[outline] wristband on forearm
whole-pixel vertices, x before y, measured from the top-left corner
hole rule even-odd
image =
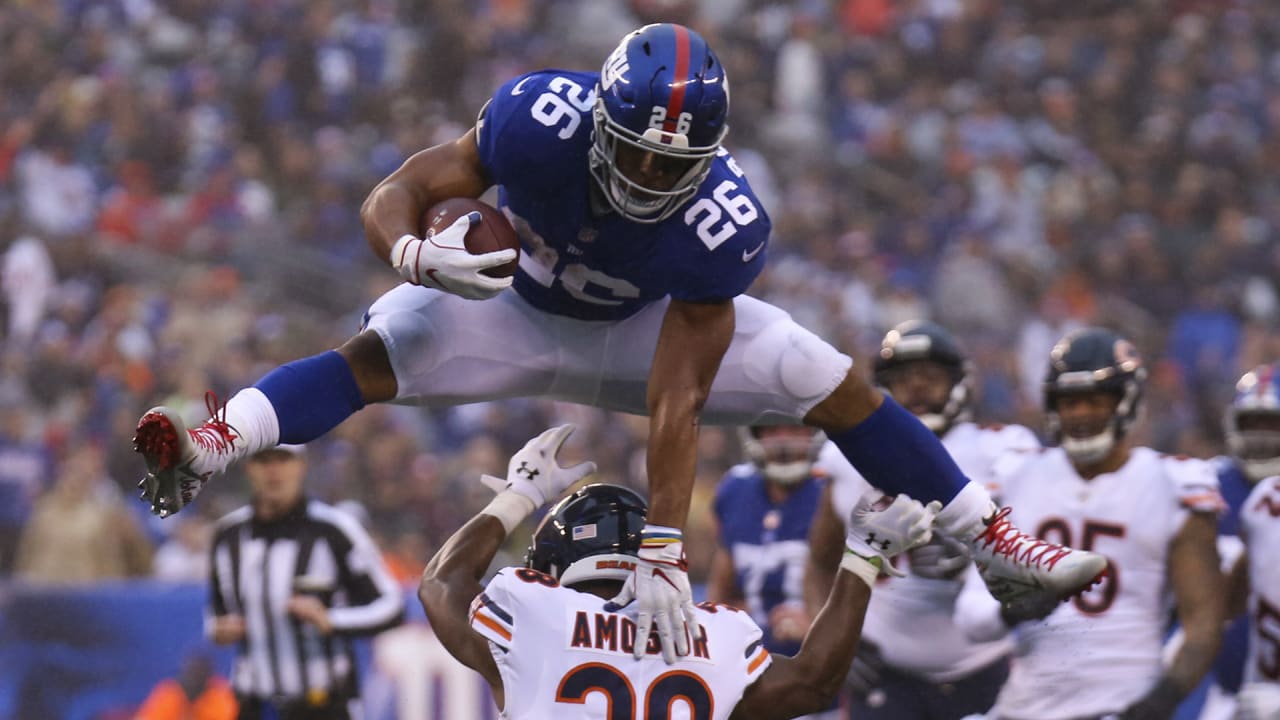
[[[846,548],[840,563],[840,568],[850,572],[867,584],[869,588],[873,587],[876,580],[879,575],[883,561],[878,555],[868,559]]]
[[[497,494],[493,499],[480,513],[497,518],[502,524],[507,535],[537,508],[534,501],[525,495],[511,491],[504,491]]]

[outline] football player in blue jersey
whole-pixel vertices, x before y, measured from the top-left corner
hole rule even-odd
[[[1234,398],[1224,414],[1223,427],[1229,455],[1215,458],[1221,493],[1228,509],[1219,517],[1218,543],[1224,566],[1228,568],[1235,564],[1244,549],[1240,529],[1240,515],[1242,507],[1257,483],[1266,478],[1280,474],[1280,364],[1259,365],[1243,375],[1237,383]],[[1222,646],[1212,672],[1213,687],[1209,690],[1204,717],[1216,717],[1212,708],[1225,707],[1241,686],[1247,652],[1248,617],[1234,619],[1224,632]]]
[[[723,66],[702,38],[684,26],[656,23],[627,35],[597,73],[550,69],[520,76],[500,87],[464,136],[417,153],[372,190],[361,210],[368,245],[407,281],[375,302],[360,333],[338,349],[280,366],[221,406],[209,396],[211,419],[189,430],[175,411],[159,406],[139,420],[134,443],[148,466],[142,493],[159,515],[174,513],[190,502],[211,475],[264,446],[313,441],[368,403],[392,401],[440,406],[535,395],[650,416],[647,468],[652,501],[639,564],[618,602],[639,601],[642,634],[655,625],[667,649],[688,650],[684,626],[693,611],[680,537],[691,499],[699,424],[805,424],[822,429],[867,479],[885,492],[944,502],[938,529],[967,541],[1003,596],[1071,596],[1103,572],[1106,560],[1095,554],[1070,550],[1057,564],[1043,568],[1020,553],[1035,540],[1000,521],[985,489],[967,480],[931,432],[852,369],[852,361],[774,307],[743,294],[763,267],[771,222],[732,157],[724,148],[730,93]],[[515,279],[488,277],[484,270],[513,260],[513,250],[472,256],[461,241],[478,212],[425,239],[418,237],[423,212],[449,197],[478,197],[493,185],[523,244]]]
[[[765,646],[772,652],[794,656],[809,624],[803,597],[803,574],[808,556],[808,530],[825,484],[812,466],[825,440],[821,432],[805,426],[755,426],[741,429],[744,450],[750,462],[732,467],[718,485],[713,508],[718,528],[719,545],[713,560],[707,591],[709,601],[722,602],[747,610],[765,632]]]

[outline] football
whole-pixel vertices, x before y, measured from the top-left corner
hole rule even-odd
[[[501,211],[481,201],[468,198],[453,198],[436,204],[423,214],[421,231],[423,239],[448,227],[458,218],[472,211],[480,212],[482,218],[481,222],[472,226],[465,236],[465,247],[471,254],[482,254],[509,248],[517,251],[517,257],[510,262],[481,271],[492,277],[508,277],[513,275],[518,265],[520,242],[514,229]]]

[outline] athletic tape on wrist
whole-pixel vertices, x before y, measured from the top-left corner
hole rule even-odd
[[[493,516],[499,520],[508,534],[536,509],[536,505],[532,499],[518,493],[510,491],[502,491],[479,513]]]
[[[400,261],[403,254],[403,246],[411,241],[418,240],[418,238],[411,234],[405,234],[398,239],[394,244],[390,252],[389,261],[393,267],[398,269],[401,265]]]
[[[873,587],[876,580],[881,570],[870,561],[850,551],[846,550],[840,563],[840,567],[864,581],[869,587]]]

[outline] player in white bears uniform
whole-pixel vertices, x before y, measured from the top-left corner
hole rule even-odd
[[[762,645],[762,632],[747,613],[722,605],[704,604],[697,608],[690,638],[691,652],[670,665],[664,662],[656,638],[651,637],[635,660],[636,612],[608,601],[630,574],[642,541],[646,504],[637,493],[621,486],[598,484],[579,489],[552,506],[534,534],[525,567],[501,569],[483,588],[479,581],[513,527],[529,512],[592,471],[590,462],[567,469],[559,466],[555,455],[572,428],[561,425],[532,440],[510,461],[506,482],[488,478],[498,493],[492,503],[451,537],[427,566],[418,592],[434,632],[452,655],[487,679],[504,718],[511,720],[702,720],[790,718],[827,707],[839,689],[855,649],[872,583],[893,554],[927,541],[938,503],[923,506],[905,497],[873,506],[880,493],[869,495],[857,509],[846,544],[846,556],[828,600],[796,657],[772,656]]]
[[[885,576],[878,584],[869,607],[862,640],[848,684],[853,694],[852,714],[861,720],[949,720],[989,709],[1005,680],[1012,643],[1004,637],[978,642],[970,641],[953,620],[969,559],[962,546],[937,536],[931,543],[897,558],[905,576]],[[971,480],[990,486],[992,465],[1006,451],[1040,448],[1039,441],[1029,429],[1016,425],[979,425],[970,420],[973,396],[971,363],[956,339],[940,325],[925,321],[907,321],[887,332],[875,361],[875,382],[939,436],[947,451]],[[810,534],[810,564],[805,576],[810,605],[824,598],[839,561],[839,540],[846,532],[843,520],[870,486],[834,448],[826,448],[816,465],[830,476],[829,491],[816,515]]]
[[[543,397],[650,416],[646,470],[651,493],[650,536],[622,597],[640,604],[642,637],[656,626],[670,660],[689,651],[682,627],[693,618],[692,594],[685,571],[682,537],[693,489],[700,424],[806,424],[820,429],[879,490],[943,503],[938,529],[974,546],[999,594],[1056,596],[1078,592],[1105,569],[1105,558],[1074,551],[1051,569],[1020,562],[1018,550],[1028,539],[986,542],[996,509],[984,488],[968,481],[935,438],[906,411],[870,386],[848,357],[793,321],[785,311],[744,294],[763,268],[771,224],[742,171],[722,144],[728,128],[729,87],[723,66],[702,37],[685,26],[655,23],[625,36],[598,73],[541,69],[512,79],[496,91],[473,127],[457,139],[419,152],[372,190],[361,209],[366,240],[407,282],[381,296],[368,310],[365,327],[341,347],[279,366],[219,407],[215,396],[206,398],[212,417],[190,430],[175,410],[157,406],[140,418],[133,441],[148,470],[140,485],[154,512],[167,516],[192,501],[210,477],[256,449],[315,440],[369,403],[396,401],[438,407],[517,397]],[[493,185],[522,242],[515,278],[490,278],[482,270],[515,260],[514,248],[472,256],[461,241],[481,213],[471,213],[427,238],[418,237],[422,215],[444,199],[479,196]]]
[[[1240,720],[1273,720],[1280,717],[1280,565],[1274,553],[1280,548],[1280,473],[1258,481],[1240,509],[1240,527],[1246,550],[1232,570],[1229,586],[1229,615],[1238,616],[1247,612],[1250,621],[1247,658],[1242,686],[1237,695],[1236,717]],[[1269,422],[1242,430],[1245,437],[1238,441],[1240,445],[1253,444],[1251,449],[1253,457],[1270,459],[1272,471],[1280,470],[1275,460],[1280,454],[1280,424],[1272,420],[1280,411],[1280,365],[1272,364],[1256,368],[1242,378],[1237,388],[1252,399],[1250,410],[1257,414],[1270,415]]]
[[[1052,348],[1044,393],[1049,427],[1061,446],[1038,451],[1013,453],[996,461],[995,477],[1018,522],[1046,540],[1095,550],[1110,558],[1110,570],[1099,586],[1063,605],[1001,607],[977,581],[968,584],[957,604],[957,620],[975,640],[998,637],[1015,628],[1016,646],[1010,676],[989,716],[1006,720],[1060,720],[1118,715],[1127,720],[1168,718],[1208,671],[1219,647],[1223,614],[1215,519],[1222,506],[1214,467],[1206,461],[1163,455],[1148,448],[1131,446],[1126,435],[1136,418],[1146,369],[1131,343],[1105,328],[1087,328],[1067,335]],[[1185,639],[1167,668],[1162,663],[1162,649],[1173,599]],[[1035,560],[1052,565],[1058,554],[1049,544],[1027,550]]]

